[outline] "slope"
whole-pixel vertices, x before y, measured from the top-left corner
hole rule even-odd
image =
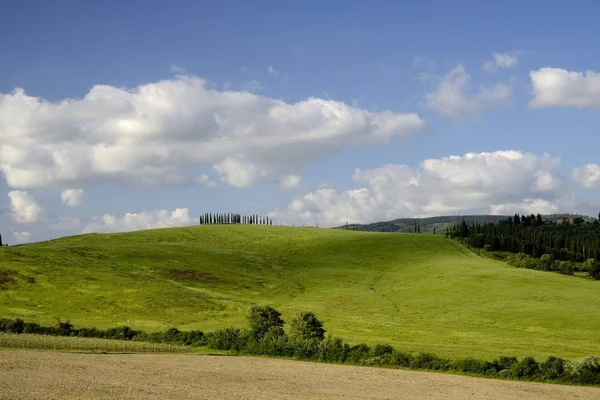
[[[597,352],[600,342],[597,332],[600,327],[600,283],[556,274],[513,268],[503,263],[479,257],[461,246],[440,236],[358,232],[326,229],[230,225],[213,225],[104,235],[94,234],[72,237],[20,247],[0,249],[0,317],[17,317],[45,323],[55,323],[57,318],[69,319],[78,326],[110,327],[124,325],[149,331],[168,328],[213,330],[220,327],[245,325],[244,316],[252,303],[268,303],[279,309],[287,320],[300,310],[312,310],[323,320],[328,331],[352,342],[389,343],[404,351],[424,351],[450,357],[459,356],[492,357],[503,354],[543,356],[554,355],[576,358]]]

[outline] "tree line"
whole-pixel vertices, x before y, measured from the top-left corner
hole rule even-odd
[[[553,268],[561,266],[567,268],[568,264],[558,264],[552,265],[552,261],[562,262],[582,263],[587,265],[587,269],[593,269],[600,279],[600,271],[595,271],[597,262],[600,258],[600,224],[598,220],[587,222],[580,218],[575,218],[572,223],[565,223],[545,222],[540,214],[536,215],[522,215],[516,215],[496,223],[486,223],[482,224],[475,222],[469,225],[464,221],[457,223],[447,230],[446,235],[451,238],[459,238],[471,247],[484,249],[488,251],[502,251],[521,255],[518,260],[514,257],[510,260],[517,262],[543,258],[544,263],[534,262],[541,269],[553,270]]]
[[[103,330],[92,328],[76,328],[68,321],[58,321],[58,326],[49,327],[17,319],[0,319],[0,332],[19,334],[23,333],[100,338],[180,344],[207,347],[211,349],[234,351],[241,354],[262,355],[293,358],[311,361],[381,367],[456,372],[498,378],[596,385],[600,384],[600,364],[595,356],[586,357],[581,362],[572,362],[552,356],[541,362],[527,356],[519,360],[513,356],[501,356],[491,361],[468,358],[451,360],[427,353],[412,353],[402,352],[389,345],[379,344],[372,346],[365,344],[349,344],[339,337],[327,335],[322,322],[311,312],[301,312],[293,318],[287,329],[279,311],[269,306],[253,305],[248,315],[248,327],[243,329],[232,327],[206,333],[198,330],[185,332],[172,327],[164,332],[145,333],[125,326]]]
[[[199,224],[244,224],[267,225],[272,225],[272,219],[258,215],[259,214],[244,215],[236,213],[206,213],[199,217]]]

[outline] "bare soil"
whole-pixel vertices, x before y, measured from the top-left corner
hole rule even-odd
[[[25,351],[0,351],[0,399],[243,399],[497,399],[600,399],[600,388],[553,385],[497,380],[434,373],[334,365],[271,359],[227,356],[128,354],[112,355]]]

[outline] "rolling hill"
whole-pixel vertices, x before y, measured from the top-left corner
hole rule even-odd
[[[545,272],[513,268],[501,262],[480,257],[458,244],[439,235],[354,232],[344,230],[238,225],[206,225],[193,227],[142,231],[118,234],[88,234],[23,246],[0,248],[0,317],[18,318],[55,325],[57,318],[68,319],[77,326],[106,328],[124,325],[148,331],[170,328],[210,330],[230,326],[245,326],[246,311],[255,303],[270,304],[280,310],[285,320],[302,310],[313,311],[322,319],[328,332],[354,343],[389,343],[404,351],[422,351],[450,357],[474,357],[491,358],[499,355],[536,356],[558,355],[567,358],[576,358],[597,353],[600,346],[600,282]]]

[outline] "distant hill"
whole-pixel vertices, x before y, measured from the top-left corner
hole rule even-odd
[[[495,223],[513,216],[514,215],[455,215],[453,216],[440,216],[424,218],[401,218],[389,221],[384,221],[367,224],[349,224],[336,227],[333,229],[345,229],[376,232],[414,232],[415,223],[419,224],[421,233],[431,233],[435,232],[440,234],[445,232],[447,228],[456,223],[464,220],[470,225],[475,222],[484,223]],[[594,220],[591,217],[577,214],[550,214],[541,216],[546,221],[554,221],[559,217],[568,216],[573,218],[580,217],[586,220]]]

